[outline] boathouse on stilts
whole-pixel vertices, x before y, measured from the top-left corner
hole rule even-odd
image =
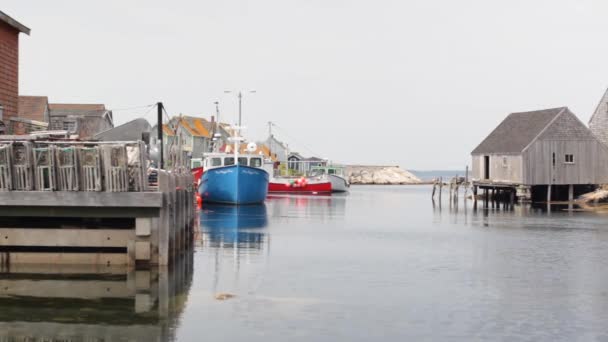
[[[608,183],[608,148],[566,107],[514,113],[507,116],[472,152],[472,181],[474,196],[481,190],[485,201],[498,197],[512,202],[518,199],[522,201],[544,202],[573,200],[577,195],[592,190],[599,185]]]

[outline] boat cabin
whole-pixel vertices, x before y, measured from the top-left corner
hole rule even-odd
[[[325,174],[330,175],[335,175],[344,177],[345,175],[344,171],[344,167],[340,166],[316,166],[311,168],[311,172],[310,173],[312,176],[325,175]]]
[[[235,154],[227,154],[219,153],[217,154],[206,154],[203,164],[204,169],[207,170],[220,167],[235,165]],[[258,155],[254,155],[240,154],[237,159],[238,165],[242,166],[246,166],[256,168],[263,168],[263,160],[262,156]]]

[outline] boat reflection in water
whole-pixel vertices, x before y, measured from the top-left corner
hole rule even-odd
[[[256,291],[265,272],[270,250],[270,240],[265,228],[268,224],[267,209],[265,204],[238,206],[228,206],[212,204],[204,204],[201,211],[200,218],[201,233],[199,243],[200,252],[197,267],[202,269],[214,271],[206,271],[199,277],[200,281],[199,286],[215,294],[227,292],[239,296]]]
[[[265,227],[268,223],[266,204],[262,204],[238,206],[210,204],[204,204],[201,211],[200,217],[200,221],[202,229],[202,241],[204,246],[211,247],[231,247],[260,249],[264,242],[264,234],[258,230]]]
[[[10,269],[0,269],[0,341],[175,341],[175,326],[185,307],[192,282],[193,254],[189,252],[169,267],[170,271],[156,269],[143,271],[135,270],[124,267],[86,266],[79,265],[57,266],[11,265]]]

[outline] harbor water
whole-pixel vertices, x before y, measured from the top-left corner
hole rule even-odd
[[[320,196],[270,196],[263,206],[204,206],[193,253],[177,260],[173,272],[151,272],[98,269],[90,272],[81,268],[48,269],[43,266],[8,270],[0,280],[0,341],[42,340],[107,341],[111,340],[174,341],[428,341],[579,341],[608,340],[608,215],[594,212],[573,212],[516,205],[513,210],[477,208],[462,199],[451,205],[444,191],[443,203],[432,203],[430,186],[356,186],[346,195]]]

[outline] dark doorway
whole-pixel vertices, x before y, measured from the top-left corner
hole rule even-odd
[[[484,179],[490,179],[490,156],[484,156]]]

